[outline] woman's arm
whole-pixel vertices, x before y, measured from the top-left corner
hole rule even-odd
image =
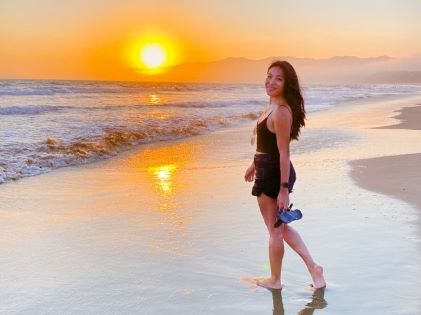
[[[281,177],[280,179],[281,183],[289,182],[290,160],[290,151],[289,147],[290,139],[290,132],[292,123],[292,119],[290,111],[285,107],[281,106],[274,114],[274,127],[276,135],[277,140],[277,144],[280,157],[280,169]],[[281,187],[278,196],[278,204],[279,208],[284,207],[288,207],[289,203],[289,192],[288,188]]]
[[[255,174],[255,168],[254,159],[251,164],[247,169],[244,176],[245,181],[251,182],[252,181],[253,181]]]

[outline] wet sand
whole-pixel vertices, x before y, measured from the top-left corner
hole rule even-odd
[[[404,129],[421,130],[421,104],[417,104],[414,106],[404,107],[396,111],[396,112],[400,113],[393,116],[393,118],[398,119],[400,122],[396,124],[387,126],[378,127],[376,128],[391,129]]]
[[[351,162],[353,169],[351,174],[358,184],[367,189],[391,195],[415,205],[421,211],[421,197],[420,193],[421,181],[421,153],[417,154],[411,154],[390,156],[368,159],[363,159]]]
[[[406,104],[415,104],[413,100],[375,101],[339,111],[309,115],[308,126],[303,132],[301,141],[292,145],[292,159],[297,172],[297,181],[290,199],[304,214],[303,219],[292,224],[300,232],[316,261],[324,265],[328,288],[314,293],[306,287],[311,280],[300,258],[286,246],[282,278],[285,289],[281,292],[272,292],[254,285],[249,279],[268,275],[267,234],[256,200],[251,194],[252,183],[244,182],[243,175],[254,154],[249,138],[254,124],[222,130],[186,139],[143,146],[106,161],[75,168],[68,168],[0,186],[0,242],[1,254],[0,313],[122,314],[323,314],[417,314],[421,308],[419,297],[421,270],[419,227],[415,223],[419,213],[412,205],[395,198],[359,187],[350,175],[352,160],[402,154],[421,152],[418,130],[372,129],[377,126],[392,124],[390,113]]]
[[[358,184],[367,189],[391,195],[403,200],[411,203],[421,210],[421,196],[420,192],[421,182],[421,150],[420,153],[396,155],[367,159],[363,159],[352,162],[353,170],[351,174]],[[375,127],[378,129],[399,129],[418,130],[415,132],[421,140],[421,103],[414,106],[404,107],[398,110],[399,114],[391,117],[401,120],[399,123],[385,126]]]

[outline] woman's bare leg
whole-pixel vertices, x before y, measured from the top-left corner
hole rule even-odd
[[[315,263],[308,250],[306,246],[298,232],[290,226],[285,224],[281,224],[284,226],[283,236],[286,243],[302,258],[308,269],[310,273],[313,280],[313,286],[316,288],[321,288],[326,286],[326,284],[323,275],[323,268]]]
[[[281,275],[282,261],[284,253],[283,232],[283,228],[278,228],[276,229],[273,227],[276,220],[277,204],[276,200],[269,197],[263,193],[257,197],[259,206],[261,212],[269,233],[269,257],[271,272],[271,277],[266,279],[261,279],[257,281],[257,284],[264,287],[274,289],[278,289],[282,288],[281,281]]]

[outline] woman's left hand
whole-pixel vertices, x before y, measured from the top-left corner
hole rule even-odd
[[[282,209],[290,207],[289,206],[289,193],[288,189],[284,188],[281,188],[277,197],[277,201],[278,209]]]

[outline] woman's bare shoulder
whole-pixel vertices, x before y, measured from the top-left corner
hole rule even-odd
[[[274,114],[276,118],[276,120],[288,120],[292,119],[292,112],[290,107],[288,106],[290,105],[280,105],[274,112]]]
[[[289,134],[289,130],[291,129],[292,121],[292,117],[290,112],[287,107],[283,106],[279,106],[274,112],[273,123],[274,132],[278,135],[279,133],[280,135]]]

